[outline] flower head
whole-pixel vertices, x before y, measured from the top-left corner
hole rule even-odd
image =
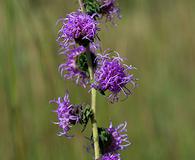
[[[70,103],[69,96],[70,95],[66,94],[65,95],[63,98],[59,97],[58,100],[51,100],[50,103],[55,103],[59,106],[58,107],[54,112],[58,113],[57,114],[58,120],[59,121],[55,123],[63,130],[58,133],[59,136],[62,136],[71,137],[67,135],[67,133],[73,125],[79,123],[80,119],[80,117],[78,113],[79,106],[73,105]]]
[[[126,122],[121,124],[114,128],[111,122],[109,128],[98,128],[99,140],[100,147],[101,151],[102,154],[113,153],[124,149],[131,144],[128,139],[128,137],[126,133],[124,132],[127,132],[126,126],[127,124]]]
[[[67,17],[64,19],[59,20],[62,21],[62,26],[60,30],[59,31],[59,35],[57,39],[57,40],[62,47],[65,48],[69,48],[70,46],[75,44],[75,42],[80,44],[83,45],[87,45],[90,43],[88,42],[93,42],[94,39],[98,30],[99,30],[97,21],[94,20],[91,16],[86,14],[79,11],[68,14]]]
[[[76,84],[80,84],[81,86],[86,87],[86,86],[89,82],[88,64],[87,63],[86,49],[82,46],[79,47],[71,50],[70,49],[69,53],[64,54],[66,55],[65,63],[64,63],[59,66],[59,71],[60,69],[61,74],[64,74],[64,78],[67,79],[72,79],[76,81]],[[95,54],[91,52],[93,60],[94,58],[95,60]]]
[[[127,132],[126,126],[127,124],[127,122],[125,122],[121,124],[116,127],[113,127],[112,123],[111,121],[109,128],[106,130],[108,131],[112,138],[111,137],[111,142],[108,148],[107,147],[107,152],[114,152],[119,150],[123,150],[124,149],[131,144],[128,139],[128,135],[124,132]]]
[[[131,94],[131,89],[127,88],[127,85],[130,84],[134,87],[130,87],[133,88],[135,87],[135,83],[134,81],[135,79],[133,75],[128,72],[136,68],[133,68],[135,67],[124,65],[126,64],[122,64],[123,60],[123,59],[119,57],[118,53],[117,52],[117,56],[110,57],[110,53],[108,54],[102,55],[98,55],[98,57],[96,59],[98,63],[98,66],[95,72],[95,82],[91,86],[98,90],[102,93],[105,94],[104,92],[108,90],[110,93],[109,98],[111,102],[115,102],[118,101],[119,97],[119,93],[122,91],[123,92],[125,96],[127,96]]]
[[[100,9],[100,13],[107,18],[106,19],[106,20],[110,21],[114,21],[112,20],[116,17],[121,18],[120,11],[120,9],[119,9],[116,1],[118,0],[98,0],[100,3],[101,4]]]
[[[64,74],[64,78],[67,79],[74,79],[76,82],[78,84],[83,85],[81,86],[86,87],[86,85],[87,85],[89,81],[89,77],[86,72],[79,69],[77,65],[77,60],[81,54],[85,53],[85,48],[81,46],[81,47],[76,48],[72,50],[70,50],[69,54],[66,54],[66,56],[65,63],[64,63],[59,66],[59,71],[60,69],[61,74]]]
[[[118,153],[108,153],[104,155],[103,155],[101,159],[102,160],[120,160],[120,154]]]

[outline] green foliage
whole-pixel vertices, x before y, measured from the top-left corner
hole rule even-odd
[[[90,14],[91,15],[93,15],[95,13],[99,13],[100,11],[100,3],[96,0],[83,0],[84,5],[86,12]]]
[[[108,149],[108,147],[111,143],[111,136],[108,131],[104,128],[98,128],[99,140],[100,149],[102,154],[104,154],[106,149],[107,147]]]
[[[77,56],[76,61],[77,68],[81,71],[82,71],[88,75],[89,75],[88,66],[87,61],[87,57],[86,53],[82,53],[81,55]],[[95,60],[96,57],[94,53],[91,52],[91,58],[92,56],[93,65],[92,63],[94,70],[96,68],[97,64]]]
[[[86,73],[87,72],[88,74],[88,66],[87,61],[87,57],[85,53],[82,54],[78,56],[77,55],[76,62],[77,68]]]
[[[80,122],[83,126],[82,133],[84,131],[89,121],[93,116],[93,113],[91,107],[88,105],[84,107],[81,113],[81,122]]]

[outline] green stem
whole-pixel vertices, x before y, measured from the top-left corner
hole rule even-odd
[[[93,88],[92,87],[91,94],[91,106],[93,113],[93,117],[91,119],[92,126],[93,140],[94,146],[95,160],[98,160],[100,157],[100,152],[99,141],[98,130],[96,118],[96,90]],[[92,59],[90,51],[89,44],[86,48],[87,58],[88,67],[90,79],[91,82],[93,82],[94,78],[94,72],[93,68]],[[78,0],[80,7],[81,11],[84,12],[84,8],[83,5],[82,0]]]
[[[95,160],[98,160],[100,158],[100,154],[99,141],[98,130],[96,118],[96,91],[93,87],[91,90],[91,106],[93,113],[93,117],[91,118],[92,128],[93,138],[94,146]],[[87,49],[87,54],[88,68],[90,76],[90,81],[92,82],[94,79],[94,74],[92,60],[91,54],[89,49],[89,45],[86,49]]]
[[[83,5],[82,0],[78,0],[80,7],[81,11],[84,12],[84,8]]]

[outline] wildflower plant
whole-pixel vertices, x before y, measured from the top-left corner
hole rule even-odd
[[[59,66],[59,70],[64,79],[75,81],[78,85],[88,89],[89,93],[91,93],[91,105],[77,104],[72,103],[69,97],[69,93],[66,93],[64,97],[60,97],[56,99],[49,101],[57,105],[57,109],[53,111],[57,114],[58,121],[54,123],[59,126],[60,130],[58,134],[60,136],[64,136],[68,138],[74,137],[68,133],[72,127],[79,124],[83,126],[82,132],[84,131],[89,121],[91,120],[92,126],[92,133],[91,140],[94,153],[93,159],[98,160],[120,160],[121,158],[119,152],[123,150],[131,144],[128,138],[126,126],[127,126],[127,121],[117,126],[113,126],[112,121],[108,128],[98,126],[96,116],[96,94],[98,93],[108,98],[111,103],[115,103],[119,101],[122,95],[128,97],[136,86],[136,79],[132,73],[135,67],[125,64],[124,61],[117,52],[109,49],[102,53],[98,50],[99,46],[98,41],[99,40],[98,33],[100,30],[99,25],[102,21],[100,20],[105,17],[106,21],[113,23],[114,18],[116,17],[120,18],[120,11],[118,7],[117,0],[78,0],[80,6],[78,10],[69,14],[65,18],[61,18],[58,22],[62,25],[58,33],[57,41],[65,58],[63,63]]]

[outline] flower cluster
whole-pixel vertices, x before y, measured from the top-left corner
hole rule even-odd
[[[72,46],[75,46],[76,43],[80,44],[85,46],[89,44],[89,42],[93,42],[98,30],[99,30],[98,26],[98,22],[93,19],[93,17],[85,13],[83,13],[79,11],[68,14],[67,17],[64,19],[60,19],[61,23],[62,21],[62,26],[60,30],[59,29],[59,34],[57,40],[58,41],[60,46],[65,49],[69,49],[71,45]]]
[[[50,103],[56,103],[58,106],[57,110],[53,111],[57,113],[58,121],[59,122],[56,122],[62,130],[63,131],[60,131],[58,135],[60,136],[64,135],[68,137],[67,133],[73,125],[79,123],[80,119],[80,115],[74,112],[75,111],[74,107],[76,107],[70,103],[69,96],[68,94],[65,94],[64,98],[60,97],[56,100],[51,100]]]
[[[78,104],[79,105],[71,104],[68,93],[66,93],[64,97],[60,97],[56,100],[50,100],[50,103],[54,103],[58,105],[58,108],[55,110],[53,111],[57,113],[58,120],[59,121],[54,123],[60,126],[58,127],[61,128],[62,132],[61,130],[58,134],[58,136],[65,136],[69,138],[73,136],[68,135],[68,131],[72,128],[73,125],[79,124],[84,125],[84,130],[89,120],[93,115],[91,108],[89,106],[85,106]]]
[[[113,126],[111,121],[109,128],[99,128],[99,140],[101,152],[103,155],[103,157],[120,157],[118,151],[124,150],[125,148],[131,144],[128,139],[128,137],[126,133],[127,131],[126,127],[127,123],[125,122],[121,124],[116,127]]]
[[[86,59],[84,58],[81,59],[82,55],[86,54],[85,53],[85,48],[81,46],[82,47],[80,47],[70,50],[69,54],[66,55],[65,63],[61,64],[59,67],[59,69],[62,75],[64,75],[64,78],[67,79],[72,79],[76,81],[76,84],[80,84],[81,86],[86,87],[86,86],[89,82],[89,76],[87,71],[87,67],[88,68]],[[82,60],[82,64],[78,63]]]
[[[120,11],[120,9],[118,8],[116,0],[97,0],[99,1],[101,5],[100,7],[100,11],[103,16],[105,16],[107,21],[114,21],[112,20],[116,17],[121,18]]]
[[[102,55],[100,53],[97,58],[98,63],[98,67],[95,73],[95,80],[91,87],[93,87],[100,91],[100,92],[104,94],[104,92],[108,90],[110,92],[109,99],[112,101],[110,102],[114,102],[118,101],[119,97],[119,93],[122,91],[126,97],[127,96],[129,95],[133,92],[131,90],[136,86],[135,83],[135,78],[132,73],[131,75],[129,72],[136,68],[123,64],[123,59],[121,58],[120,57],[118,53],[116,53],[116,56],[109,56],[112,54],[110,53]],[[132,86],[130,89],[129,87],[128,89],[127,84],[131,84]]]
[[[131,144],[128,139],[128,135],[123,133],[127,132],[126,125],[127,127],[127,122],[125,122],[121,124],[116,127],[113,127],[112,123],[111,121],[109,128],[107,129],[112,138],[111,144],[110,145],[108,149],[106,150],[109,152],[115,152],[119,150],[123,150],[124,149]]]
[[[72,104],[70,101],[68,92],[64,97],[60,97],[56,100],[51,100],[50,103],[55,103],[59,107],[53,112],[56,112],[58,121],[54,123],[58,125],[60,129],[59,136],[72,137],[68,133],[73,126],[78,124],[83,125],[83,132],[89,120],[91,120],[93,131],[91,139],[94,145],[95,159],[108,160],[121,160],[119,152],[131,144],[128,139],[126,126],[128,126],[126,122],[114,127],[111,122],[108,128],[98,127],[95,112],[95,90],[99,91],[99,93],[105,96],[113,103],[118,101],[121,96],[127,97],[132,93],[132,89],[136,87],[136,79],[132,73],[135,68],[132,66],[125,65],[123,60],[116,51],[107,50],[103,53],[97,54],[100,49],[98,41],[99,22],[104,16],[107,21],[113,22],[114,18],[116,17],[120,18],[120,11],[117,4],[117,0],[79,0],[80,5],[80,9],[67,15],[66,18],[62,18],[58,21],[62,23],[58,33],[57,41],[65,58],[63,63],[59,67],[59,71],[64,78],[64,79],[73,80],[79,85],[92,91],[92,107],[88,105]]]

